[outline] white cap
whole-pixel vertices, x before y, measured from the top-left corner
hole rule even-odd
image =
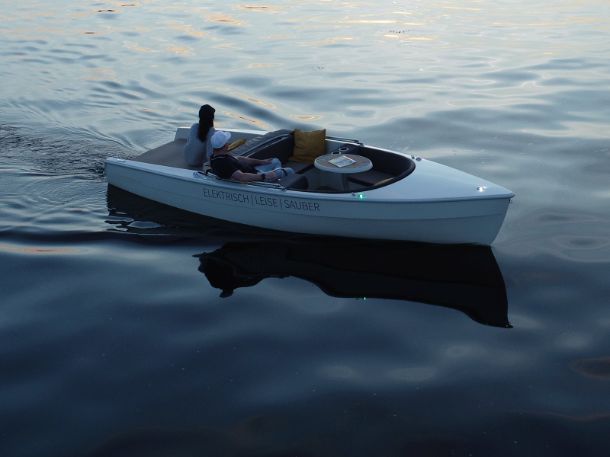
[[[210,140],[211,144],[214,149],[219,149],[225,146],[225,145],[231,137],[231,135],[229,132],[221,131],[220,130],[215,132],[212,136]]]

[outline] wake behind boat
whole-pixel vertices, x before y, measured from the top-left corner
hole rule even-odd
[[[295,142],[293,131],[283,130],[271,132],[229,129],[233,139],[246,141],[232,153],[260,159],[276,157],[286,166],[297,172],[275,183],[252,182],[244,183],[219,178],[212,173],[188,167],[182,153],[188,132],[188,128],[178,128],[174,140],[130,160],[111,157],[106,160],[106,176],[109,184],[143,197],[191,212],[224,220],[268,229],[316,235],[453,244],[491,244],[501,227],[510,201],[514,194],[501,186],[449,167],[418,157],[367,145],[355,140],[327,137],[324,144],[325,153],[311,162],[296,162],[293,153]]]

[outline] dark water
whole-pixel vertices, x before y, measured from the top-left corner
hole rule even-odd
[[[191,456],[195,455],[330,456],[607,455],[610,442],[610,63],[610,8],[606,1],[560,2],[268,2],[48,2],[4,3],[0,31],[0,287],[0,456]],[[130,157],[172,137],[175,127],[191,123],[200,103],[214,104],[219,127],[305,128],[326,127],[330,133],[420,155],[495,181],[517,193],[499,236],[491,248],[444,247],[308,238],[253,230],[179,212],[106,187],[103,166],[106,155]]]

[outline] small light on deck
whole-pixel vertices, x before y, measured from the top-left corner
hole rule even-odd
[[[478,186],[477,189],[478,192],[483,192],[488,188],[485,186]]]
[[[363,193],[359,193],[358,195],[358,199],[360,200],[364,200],[366,197]]]

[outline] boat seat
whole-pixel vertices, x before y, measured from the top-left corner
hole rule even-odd
[[[292,174],[284,177],[277,181],[276,182],[282,186],[287,189],[302,190],[308,189],[309,184],[307,178],[303,175],[296,174]],[[222,178],[215,174],[210,167],[204,167],[204,169],[201,173],[207,176],[208,175],[213,176],[217,179],[241,184],[241,182],[229,178],[229,179]]]
[[[263,135],[257,136],[246,141],[244,144],[237,147],[231,151],[233,155],[239,156],[240,155],[257,158],[263,158],[272,157],[265,154],[268,149],[274,151],[282,151],[290,142],[290,148],[292,148],[293,141],[292,136],[292,131],[285,129],[269,132]],[[283,163],[282,157],[276,155],[273,157],[278,157]],[[266,156],[264,157],[259,157],[260,153]]]
[[[353,174],[348,177],[348,181],[369,187],[379,187],[404,178],[414,171],[416,165],[414,161],[407,157],[379,150],[370,150],[366,148],[360,148],[358,154],[369,158],[373,164],[373,168],[366,172]]]
[[[284,187],[288,189],[301,190],[306,190],[308,187],[308,180],[304,175],[300,174],[292,174],[280,179],[278,182],[280,184]]]
[[[366,186],[372,186],[379,182],[392,178],[393,176],[387,173],[386,173],[373,169],[365,172],[354,174],[348,175],[348,181],[352,182]]]
[[[271,132],[259,138],[267,138],[267,141],[259,143],[259,145],[248,150],[244,155],[253,158],[260,159],[264,159],[276,157],[280,160],[283,166],[292,168],[297,174],[301,174],[313,168],[313,163],[309,163],[297,162],[291,159],[294,147],[294,139],[292,131],[288,130],[279,130],[274,132]],[[238,150],[243,147],[247,146],[248,143],[235,149]]]
[[[282,164],[286,167],[292,168],[297,174],[302,174],[308,171],[314,167],[314,165],[310,163],[297,162],[289,160],[284,164]]]

